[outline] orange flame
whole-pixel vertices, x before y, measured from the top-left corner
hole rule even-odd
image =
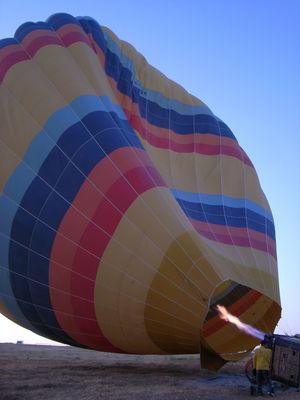
[[[250,325],[244,323],[237,317],[229,313],[225,307],[220,305],[217,305],[217,310],[221,319],[231,323],[235,325],[238,329],[244,332],[249,335],[253,336],[261,340],[263,340],[265,336],[265,333],[255,328]]]

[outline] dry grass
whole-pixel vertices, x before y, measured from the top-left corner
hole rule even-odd
[[[0,344],[0,400],[78,400],[116,399],[127,400],[137,399],[147,400],[152,399],[193,400],[197,399],[208,400],[214,399],[218,400],[247,399],[253,398],[249,395],[249,384],[243,372],[245,362],[227,364],[217,373],[199,369],[199,356],[195,355],[169,356],[139,356],[104,353],[64,346],[43,346],[7,344]],[[293,400],[300,399],[300,393],[293,389],[283,389],[278,384],[276,398]]]

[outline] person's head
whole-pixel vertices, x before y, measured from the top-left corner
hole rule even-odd
[[[261,342],[261,345],[267,348],[272,348],[272,337],[267,335],[266,334],[264,338]]]

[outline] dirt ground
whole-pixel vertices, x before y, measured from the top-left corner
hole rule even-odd
[[[9,344],[1,343],[0,348],[0,400],[96,400],[100,399],[143,400],[157,399],[188,400],[196,399],[211,400],[254,399],[250,394],[248,381],[244,374],[245,361],[237,363],[229,363],[216,373],[199,369],[199,355],[163,356],[146,356],[120,355],[86,350],[65,346],[51,346],[16,344]],[[283,386],[275,382],[276,398],[292,400],[300,399],[300,392],[296,389]]]

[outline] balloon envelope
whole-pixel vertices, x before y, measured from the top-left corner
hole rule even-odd
[[[103,351],[142,354],[173,354],[201,352],[202,366],[217,368],[225,361],[241,357],[241,351],[251,349],[257,342],[218,317],[215,307],[220,303],[245,322],[267,332],[272,332],[280,316],[280,305],[273,217],[252,163],[229,128],[202,102],[148,64],[141,54],[91,18],[56,14],[46,22],[26,23],[19,28],[14,37],[0,41],[1,196],[0,201],[0,311],[15,322],[41,335],[60,342]]]

